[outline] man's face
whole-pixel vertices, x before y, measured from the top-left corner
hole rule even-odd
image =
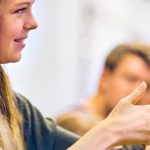
[[[111,110],[116,104],[120,99],[126,96],[132,91],[143,81],[146,81],[150,86],[150,67],[148,67],[146,63],[139,57],[135,55],[131,54],[129,54],[125,56],[124,57],[120,62],[113,72],[109,71],[106,70],[102,77],[102,82],[105,82],[102,87],[104,89],[102,89],[104,96],[104,100],[106,104],[106,107]],[[150,89],[148,88],[146,93],[144,97],[139,103],[140,104],[150,104]]]

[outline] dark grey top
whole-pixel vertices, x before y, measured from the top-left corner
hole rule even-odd
[[[64,150],[71,146],[73,143],[77,141],[79,137],[72,133],[68,131],[67,131],[60,127],[56,125],[56,123],[52,120],[46,120],[36,108],[24,97],[18,94],[16,94],[17,103],[18,107],[24,118],[23,131],[26,147],[27,150]]]

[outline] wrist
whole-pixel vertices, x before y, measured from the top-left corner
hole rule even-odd
[[[100,150],[98,149],[105,150],[109,150],[113,147],[118,145],[119,137],[114,129],[113,129],[111,124],[107,123],[107,121],[102,121],[102,122],[98,124],[93,128],[78,141],[73,146],[68,149],[69,150],[75,150],[73,149],[80,150],[86,149],[91,150]]]
[[[116,127],[110,123],[107,122],[107,121],[103,121],[105,122],[100,122],[102,123],[98,124],[99,132],[99,145],[100,143],[99,147],[102,147],[100,148],[105,150],[110,149],[116,146],[120,145],[121,141],[121,138],[118,132],[118,129],[114,128]]]

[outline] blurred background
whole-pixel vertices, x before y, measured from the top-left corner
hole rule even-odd
[[[107,54],[111,49],[113,47],[118,44],[130,41],[142,41],[150,44],[150,0],[72,0],[36,0],[33,8],[33,12],[40,27],[36,30],[31,32],[29,38],[26,42],[27,46],[23,49],[23,58],[19,63],[6,65],[6,69],[10,77],[14,90],[24,95],[46,116],[53,117],[66,109],[71,105],[78,102],[85,97],[96,92],[99,77],[103,66],[103,62]]]

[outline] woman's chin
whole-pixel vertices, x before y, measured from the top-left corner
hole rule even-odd
[[[13,63],[20,61],[22,57],[21,53],[20,53],[14,57],[15,58],[10,61]]]
[[[3,61],[0,62],[0,64],[15,63],[20,61],[22,57],[20,56],[21,57],[16,57],[16,58]]]
[[[20,61],[22,57],[19,57],[11,61],[11,63],[15,63]]]

